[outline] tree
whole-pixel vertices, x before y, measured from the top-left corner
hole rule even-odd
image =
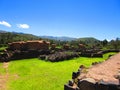
[[[103,47],[107,45],[108,43],[108,41],[106,39],[102,41],[102,43]]]
[[[120,39],[118,38],[115,39],[117,40],[111,40],[110,42],[110,46],[114,49],[120,49]]]

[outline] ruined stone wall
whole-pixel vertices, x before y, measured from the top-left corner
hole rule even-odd
[[[70,46],[69,44],[64,44],[63,47],[63,49],[68,50],[69,50]]]
[[[85,69],[83,68],[86,68],[82,65],[81,65],[78,70],[77,72],[73,72],[72,75],[72,80],[69,80],[67,84],[64,85],[64,90],[120,90],[120,85],[119,84],[109,83],[104,82],[103,80],[97,81],[96,80],[92,78],[88,78],[83,76],[81,76],[81,74]]]
[[[9,43],[8,46],[11,50],[21,50],[24,46],[25,48],[25,42],[11,42],[13,43]]]
[[[17,42],[9,43],[9,48],[12,50],[45,50],[49,49],[49,44],[51,43],[44,41],[41,40],[41,41],[36,40],[38,41],[33,41],[21,42]]]

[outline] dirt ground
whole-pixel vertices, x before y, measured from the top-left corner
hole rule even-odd
[[[119,70],[120,72],[120,53],[119,53],[115,55],[110,57],[109,59],[99,64],[91,66],[88,70],[87,68],[87,72],[85,75],[84,73],[80,75],[83,76],[84,76],[88,78],[92,78],[99,82],[100,81],[102,80],[106,82],[107,83],[111,83],[118,84],[119,83],[117,79],[116,80],[115,75],[119,74],[118,73]]]
[[[5,70],[5,75],[1,75],[0,73],[0,90],[6,90],[6,83],[8,79],[9,74],[8,76],[8,70],[9,62],[5,62],[3,63],[3,67]]]

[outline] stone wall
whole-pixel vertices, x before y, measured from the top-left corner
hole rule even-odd
[[[120,90],[120,85],[115,84],[111,83],[107,83],[102,80],[98,81],[97,81],[92,78],[87,78],[83,76],[80,76],[82,72],[83,72],[85,67],[83,65],[81,66],[80,66],[77,72],[73,72],[72,75],[72,80],[69,80],[67,84],[64,85],[64,90]]]
[[[30,49],[35,50],[48,50],[49,48],[50,43],[42,40],[40,41],[28,41],[26,42],[28,50],[32,50]]]
[[[25,41],[19,42],[14,42],[7,44],[10,46],[8,48],[11,50],[45,50],[49,49],[49,47],[50,43],[42,40],[33,40],[35,41],[31,41],[23,42]]]

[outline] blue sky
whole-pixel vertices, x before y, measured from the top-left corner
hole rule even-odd
[[[107,39],[109,40],[117,38],[115,37],[120,37],[120,0],[0,0],[0,30],[14,31],[19,32],[29,33],[40,36],[41,35],[60,36],[66,36],[79,38],[82,37],[94,37],[101,40]]]

